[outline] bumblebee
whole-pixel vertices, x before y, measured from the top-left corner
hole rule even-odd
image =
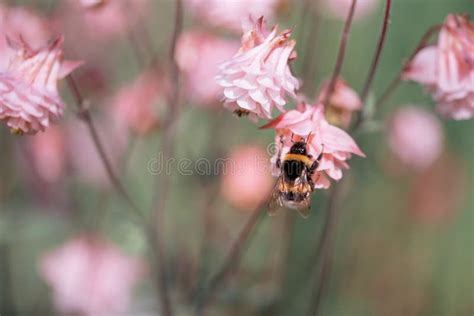
[[[319,165],[323,152],[323,150],[315,160],[308,152],[306,141],[302,140],[294,143],[287,154],[281,160],[281,153],[279,154],[276,163],[277,168],[281,170],[280,175],[276,182],[270,202],[268,211],[269,215],[274,215],[278,208],[285,207],[296,210],[305,218],[309,217],[310,201],[310,196],[314,189],[314,183],[312,178]]]

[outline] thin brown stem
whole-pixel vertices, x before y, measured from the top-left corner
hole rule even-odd
[[[208,283],[198,294],[196,305],[196,315],[200,316],[204,314],[205,309],[207,305],[212,299],[215,293],[226,280],[229,275],[238,264],[242,256],[245,245],[255,228],[261,216],[264,212],[265,203],[258,206],[253,212],[230,247],[228,252],[223,262],[217,270],[217,272],[213,275]]]
[[[3,241],[0,244],[0,261],[2,268],[0,272],[0,279],[2,282],[2,296],[0,299],[0,313],[3,315],[9,315],[13,316],[18,315],[15,304],[14,289],[14,281],[13,277],[14,275],[12,269],[14,267],[12,259],[12,247],[7,241]]]
[[[314,272],[314,288],[311,297],[311,303],[308,315],[318,315],[323,296],[327,287],[332,260],[333,246],[333,241],[337,224],[338,214],[338,205],[337,205],[341,198],[343,186],[343,183],[338,183],[331,191],[328,200],[326,215],[326,220],[324,224],[319,243],[314,254],[309,264],[313,267],[320,267],[319,273]]]
[[[347,18],[346,18],[341,38],[339,46],[338,54],[334,70],[329,84],[328,89],[326,96],[324,100],[324,104],[326,107],[329,102],[335,87],[336,82],[341,72],[345,56],[346,48],[351,27],[355,11],[357,0],[352,0],[352,2]]]
[[[390,21],[390,16],[392,4],[392,0],[386,0],[386,3],[384,17],[381,29],[373,60],[362,91],[361,96],[362,103],[366,102],[371,87],[375,77],[376,72],[378,67],[385,42],[389,23]]]
[[[376,101],[375,106],[375,110],[378,110],[381,105],[386,102],[389,98],[396,90],[399,86],[402,80],[401,76],[402,72],[402,71],[394,77],[390,83],[382,94]],[[355,125],[355,127],[357,127],[361,124],[357,124],[359,125]]]
[[[386,0],[386,3],[384,17],[381,29],[373,60],[371,65],[364,85],[362,91],[361,96],[362,104],[364,104],[364,108],[366,102],[379,64],[385,41],[390,20],[391,6],[392,3],[391,0]],[[353,125],[352,130],[358,129],[362,124],[365,119],[365,113],[362,109],[362,111],[358,113],[357,117]]]
[[[128,205],[134,216],[144,223],[144,219],[143,215],[136,204],[132,199],[122,183],[114,171],[110,160],[106,153],[105,147],[101,141],[92,117],[90,113],[89,106],[83,97],[77,84],[73,76],[69,75],[67,78],[67,82],[75,100],[75,103],[78,110],[78,116],[86,125],[89,131],[92,140],[102,163],[106,171],[106,173],[112,185],[116,191]]]
[[[164,212],[169,194],[169,190],[171,183],[171,175],[165,175],[161,178],[157,179],[151,205],[152,209],[151,228],[150,234],[151,234],[156,253],[156,263],[158,271],[157,280],[161,304],[162,314],[165,316],[171,316],[173,313],[171,302],[169,296],[168,285],[166,280],[165,249],[163,239],[163,230]],[[183,13],[182,0],[176,0],[174,28],[171,38],[169,55],[170,75],[171,89],[168,96],[168,112],[163,124],[162,151],[165,162],[172,157],[174,149],[175,127],[178,116],[178,111],[180,87],[179,69],[175,59],[175,54],[177,42],[182,30],[183,24]]]
[[[212,248],[212,242],[215,236],[216,220],[216,198],[218,195],[218,185],[206,184],[203,183],[202,195],[204,196],[203,206],[200,211],[203,215],[202,217],[203,235],[200,248],[200,261],[198,270],[199,276],[196,280],[196,284],[193,288],[197,288],[197,284],[201,283],[207,275],[209,268],[210,261],[209,258]]]
[[[305,10],[312,12],[312,18],[309,22],[308,31],[306,32],[306,36],[303,40],[303,43],[305,43],[305,47],[303,51],[302,72],[302,77],[305,84],[303,87],[306,93],[312,93],[312,89],[310,88],[314,86],[314,78],[317,71],[319,58],[316,58],[315,54],[316,48],[320,34],[321,24],[322,20],[319,12],[313,12],[309,6],[309,1],[305,4],[308,6]],[[302,25],[306,30],[306,23]]]
[[[437,33],[438,33],[442,26],[442,24],[438,24],[432,26],[427,30],[414,50],[408,59],[404,62],[402,67],[397,76],[393,79],[379,99],[376,102],[375,108],[377,109],[387,100],[389,96],[393,93],[400,83],[402,79],[402,75],[404,71],[412,61],[413,59],[420,50],[427,46],[432,37]]]
[[[320,277],[317,288],[313,293],[314,295],[312,299],[313,303],[310,310],[309,315],[317,316],[321,314],[321,303],[323,299],[324,294],[326,291],[329,284],[331,269],[332,269],[333,251],[333,246],[331,241],[331,244],[325,255],[323,259],[322,265],[320,269]]]
[[[375,101],[374,111],[378,111],[381,107],[397,89],[402,81],[402,75],[403,73],[416,55],[420,50],[427,46],[432,37],[440,30],[442,26],[441,24],[437,24],[432,26],[427,30],[414,50],[411,54],[409,58],[404,62],[400,70],[397,74],[392,80],[379,98]],[[361,114],[354,125],[353,130],[358,129],[362,124],[365,119]]]

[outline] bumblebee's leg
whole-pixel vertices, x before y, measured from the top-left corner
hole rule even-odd
[[[312,192],[313,191],[315,190],[315,182],[316,184],[319,180],[321,176],[321,173],[319,172],[318,171],[317,176],[315,181],[313,181],[311,176],[308,177],[308,183],[310,184]]]
[[[319,165],[323,155],[323,152],[324,146],[320,153],[309,169],[309,173],[310,175],[314,174]]]
[[[283,138],[284,137],[280,136],[280,145],[281,145],[278,151],[276,165],[276,166],[279,170],[281,167],[281,155],[284,142],[283,143]]]

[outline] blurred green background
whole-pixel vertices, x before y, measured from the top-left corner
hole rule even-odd
[[[390,160],[383,127],[377,130],[357,135],[358,144],[367,155],[366,159],[353,158],[345,175],[346,194],[340,203],[340,220],[337,226],[334,266],[321,314],[348,316],[387,315],[468,316],[474,313],[474,121],[444,121],[443,125],[445,134],[445,155],[456,159],[462,167],[461,174],[466,177],[463,197],[446,218],[435,223],[418,219],[409,209],[409,194],[415,175],[398,175],[386,170]],[[38,204],[19,170],[16,142],[23,141],[2,129],[0,136],[0,240],[2,252],[0,300],[3,306],[11,306],[27,315],[33,310],[45,315],[53,312],[47,288],[37,275],[36,260],[42,253],[55,247],[84,229],[99,228],[107,237],[132,254],[148,255],[147,246],[140,229],[129,215],[123,202],[111,190],[99,190],[69,177],[63,190],[68,191],[70,209],[60,211]],[[209,310],[209,315],[306,315],[313,285],[311,257],[319,240],[327,201],[327,191],[314,194],[311,217],[306,221],[285,211],[274,218],[264,218],[243,258],[242,263]],[[190,314],[188,277],[194,280],[215,269],[249,214],[233,209],[219,195],[219,177],[185,176],[173,174],[165,215],[165,242],[170,282],[178,316]],[[176,157],[192,159],[222,157],[238,144],[260,144],[264,149],[274,138],[272,131],[256,129],[253,123],[237,119],[228,112],[205,110],[187,101],[182,106],[176,141]],[[386,44],[372,92],[376,98],[399,70],[428,27],[443,21],[448,13],[463,12],[474,15],[474,0],[395,0]],[[295,74],[300,78],[307,45],[314,45],[313,64],[315,72],[304,84],[309,98],[313,98],[321,81],[331,75],[343,22],[312,11],[301,26],[303,1],[292,0],[276,21],[283,26],[294,27],[299,57],[294,66]],[[376,13],[353,24],[342,75],[358,92],[362,88],[378,36],[383,10],[382,2]],[[121,173],[128,189],[143,210],[148,210],[156,179],[147,171],[147,164],[158,152],[161,140],[159,131],[145,138],[135,140],[129,166]],[[99,47],[106,53],[112,89],[132,79],[140,71],[127,40]],[[165,62],[171,33],[174,6],[172,1],[156,0],[146,24],[156,52]],[[434,103],[417,84],[404,83],[375,117],[382,125],[393,110],[402,105],[415,104],[433,110]],[[206,204],[209,194],[219,227],[214,230],[209,251],[202,252]],[[135,297],[137,311],[153,306],[153,286],[150,281],[142,283]],[[45,1],[9,1],[18,5],[28,5],[49,12],[58,3]],[[70,97],[65,88],[62,94],[67,102],[67,117],[75,117]],[[185,29],[192,29],[196,23],[186,12]],[[447,172],[456,166],[439,164]],[[97,115],[104,115],[92,99]]]

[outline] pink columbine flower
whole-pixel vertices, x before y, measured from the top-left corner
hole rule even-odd
[[[272,190],[274,183],[270,172],[268,168],[268,162],[267,153],[261,147],[254,145],[249,145],[236,148],[230,153],[222,172],[223,172],[221,186],[221,191],[223,196],[230,204],[238,209],[245,210],[255,210],[259,205],[267,200]]]
[[[323,4],[328,13],[336,18],[343,20],[347,18],[350,8],[352,4],[352,0],[323,0]],[[380,0],[357,0],[356,7],[354,17],[355,20],[360,20],[374,13],[379,5]]]
[[[438,111],[445,116],[457,120],[462,120],[474,117],[474,23],[470,22],[467,16],[450,14],[446,19],[440,32],[437,45],[430,45],[419,51],[413,59],[407,66],[403,74],[403,78],[407,80],[412,80],[424,85],[433,96],[438,105]]]
[[[151,71],[142,74],[130,84],[123,87],[117,92],[110,102],[111,106],[112,114],[118,124],[140,136],[144,136],[158,127],[159,120],[156,105],[159,98],[164,96],[165,85],[164,80],[159,79],[156,71]]]
[[[291,59],[295,58],[295,40],[289,40],[292,31],[288,30],[278,34],[275,26],[269,34],[266,29],[262,16],[256,23],[243,25],[242,47],[234,57],[220,65],[220,72],[216,79],[219,85],[224,88],[224,106],[239,115],[249,115],[252,120],[257,120],[258,117],[267,119],[272,117],[272,111],[275,106],[283,113],[287,94],[294,97],[296,91],[299,87],[299,82],[292,74],[288,64]]]
[[[43,255],[39,263],[39,271],[42,278],[52,289],[54,304],[59,312],[70,315],[74,314],[90,316],[103,315],[116,315],[126,313],[130,303],[132,288],[143,275],[145,271],[144,262],[137,258],[128,256],[111,243],[101,240],[94,236],[84,235],[69,241],[58,249]]]
[[[17,53],[15,57],[10,63],[7,70],[0,73],[0,120],[4,120],[13,133],[22,133],[33,134],[48,127],[52,121],[62,116],[64,106],[58,93],[57,81],[64,77],[76,68],[80,63],[63,62],[62,39],[61,37],[40,50],[35,51],[24,42],[11,42],[11,45],[16,47]]]
[[[221,88],[216,82],[214,78],[218,73],[218,65],[219,63],[232,57],[238,49],[239,45],[237,41],[222,39],[214,36],[210,34],[197,31],[183,33],[180,37],[177,44],[176,60],[181,70],[185,76],[185,82],[186,92],[190,101],[194,104],[200,105],[208,107],[216,104],[220,97]]]
[[[431,165],[441,154],[443,147],[443,131],[442,126],[438,119],[433,114],[418,107],[409,106],[402,108],[395,113],[391,120],[388,138],[388,142],[392,151],[406,167],[419,171],[425,169]]]
[[[261,128],[272,128],[276,129],[276,135],[275,139],[276,149],[275,154],[271,159],[273,170],[273,175],[277,176],[281,173],[276,166],[276,162],[279,156],[281,159],[288,152],[295,141],[304,140],[308,142],[308,146],[309,154],[316,158],[323,151],[323,155],[320,164],[314,176],[313,180],[315,184],[315,188],[327,188],[331,185],[327,176],[335,180],[340,180],[342,177],[342,170],[350,168],[347,162],[351,157],[352,153],[365,158],[364,154],[360,149],[350,135],[343,130],[330,124],[326,119],[324,113],[324,107],[321,103],[311,106],[304,104],[300,104],[296,110],[288,111]]]
[[[280,0],[260,0],[256,1],[240,0],[225,1],[221,0],[186,0],[185,3],[193,14],[199,17],[208,24],[215,26],[219,26],[228,28],[232,30],[239,31],[241,26],[241,21],[250,16],[257,18],[260,16],[264,16],[272,18],[279,4]]]
[[[332,124],[347,129],[350,124],[353,112],[362,109],[362,101],[356,92],[342,79],[338,78],[335,82],[333,91],[326,107],[325,117]],[[317,99],[321,103],[325,102],[327,95],[327,90],[329,89],[330,81],[324,82]]]

